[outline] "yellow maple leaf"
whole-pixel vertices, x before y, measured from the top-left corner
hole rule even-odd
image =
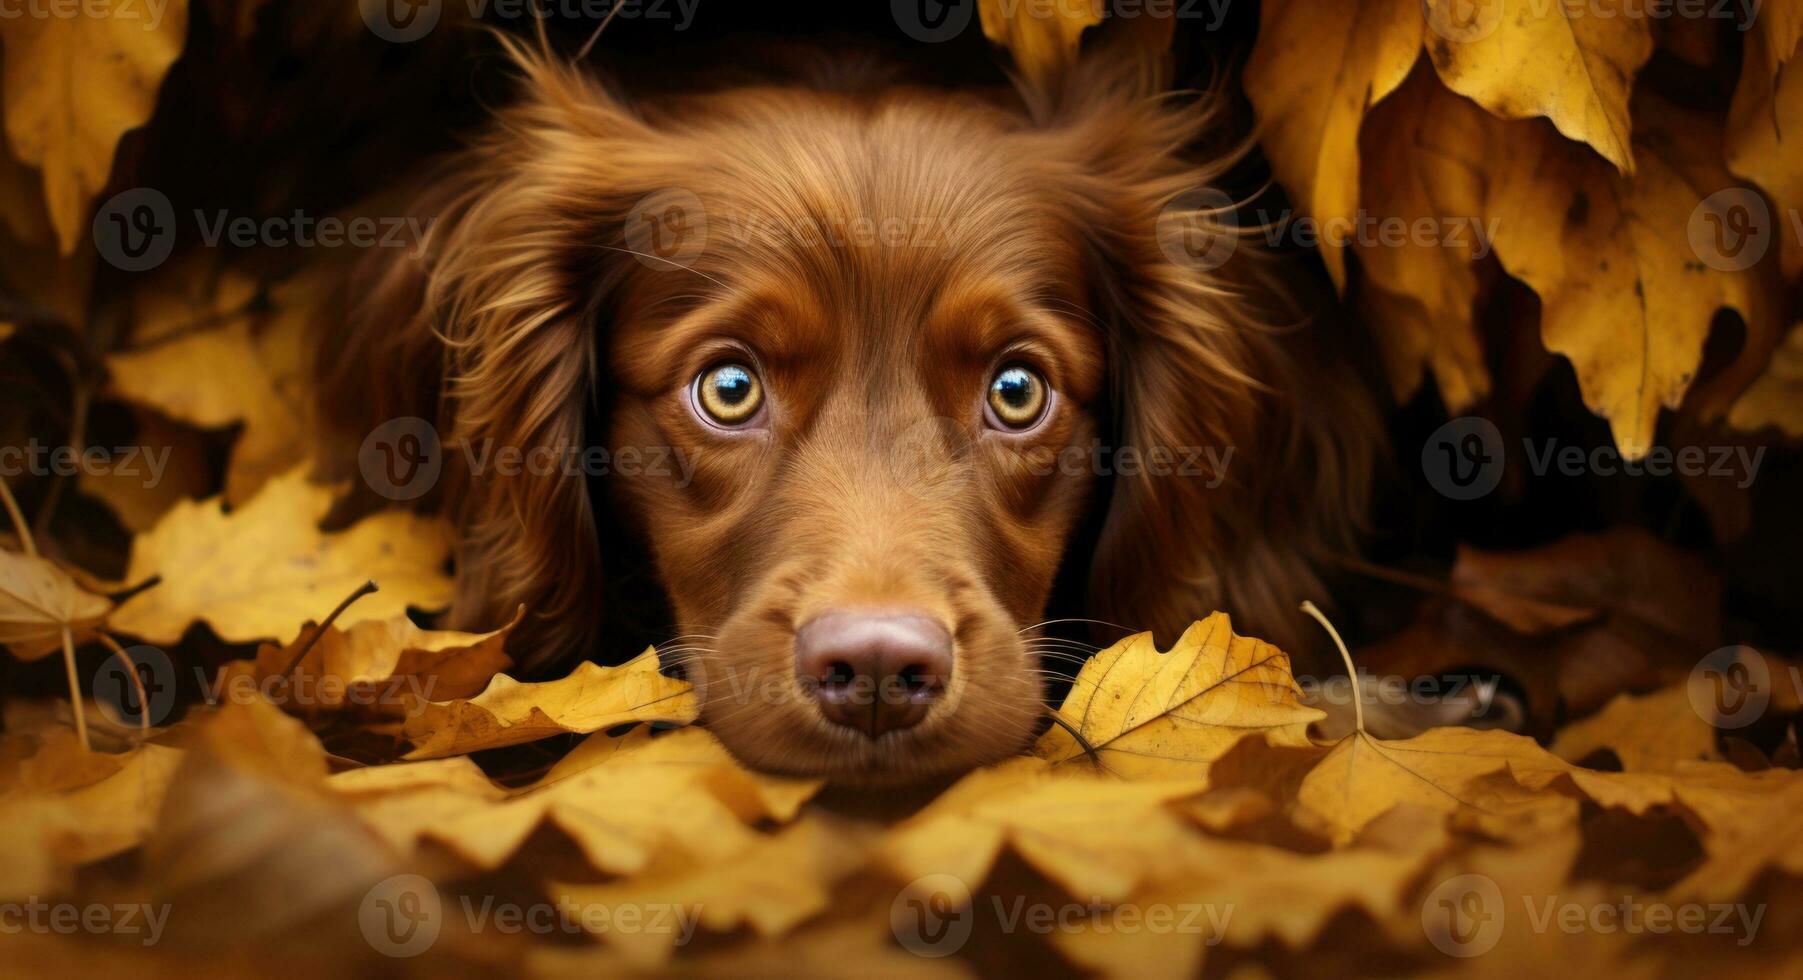
[[[1618,694],[1598,713],[1560,729],[1550,751],[1571,762],[1578,762],[1604,748],[1614,753],[1626,772],[1649,772],[1668,771],[1681,762],[1718,760],[1714,727],[1694,710],[1687,685],[1682,684],[1644,695]]]
[[[1244,74],[1244,87],[1258,114],[1261,138],[1277,175],[1303,211],[1322,221],[1321,255],[1338,288],[1345,288],[1346,226],[1359,211],[1360,173],[1357,139],[1366,112],[1403,82],[1420,53],[1423,25],[1419,0],[1346,0],[1329,4],[1300,0],[1270,0],[1262,6],[1259,37]]]
[[[1060,950],[1082,966],[1105,971],[1111,964],[1130,963],[1156,969],[1161,976],[1195,976],[1207,946],[1221,944],[1250,949],[1274,937],[1292,948],[1306,948],[1335,916],[1354,908],[1381,922],[1405,899],[1416,879],[1446,845],[1447,834],[1429,823],[1425,845],[1403,852],[1361,846],[1319,854],[1306,854],[1255,843],[1195,836],[1171,854],[1161,883],[1138,894],[1120,907],[1102,907],[1070,929],[1060,929],[1053,939]],[[1156,909],[1181,910],[1185,928],[1162,930],[1147,927],[1146,914]]]
[[[1713,315],[1724,306],[1740,311],[1753,331],[1769,331],[1770,302],[1751,265],[1718,260],[1720,268],[1707,263],[1709,243],[1694,243],[1690,230],[1706,193],[1735,185],[1719,162],[1720,129],[1708,117],[1646,98],[1640,99],[1639,170],[1628,180],[1538,123],[1514,124],[1492,154],[1490,220],[1494,223],[1496,252],[1506,270],[1533,288],[1542,301],[1541,333],[1546,347],[1572,361],[1586,405],[1608,421],[1623,456],[1638,459],[1650,449],[1660,407],[1676,408],[1695,376]]]
[[[979,0],[978,11],[983,31],[991,41],[1009,50],[1017,66],[1026,77],[1042,84],[1075,61],[1083,31],[1101,21],[1105,12],[1103,0],[1067,0],[1054,4],[1006,3],[1001,0]]]
[[[973,891],[983,882],[1006,846],[1073,894],[1106,901],[1125,899],[1143,882],[1158,878],[1174,850],[1196,832],[1166,804],[1201,792],[1206,786],[1198,780],[1123,781],[1073,769],[1060,771],[1030,756],[972,773],[886,836],[879,846],[882,862],[905,881],[932,875],[952,875]]]
[[[403,693],[447,699],[471,697],[483,689],[497,673],[513,664],[505,649],[506,638],[526,614],[522,606],[511,622],[496,630],[483,634],[422,630],[405,616],[362,621],[347,629],[330,624],[322,630],[309,620],[290,644],[261,644],[254,661],[235,661],[223,668],[222,689],[245,681],[260,688],[276,677],[286,678],[291,688],[308,692],[303,704],[296,700],[291,705],[311,713],[355,706],[377,714],[398,714],[406,708]]]
[[[758,840],[743,851],[717,863],[684,869],[672,874],[599,885],[555,884],[548,889],[586,928],[595,921],[579,914],[583,908],[633,906],[692,910],[698,925],[714,933],[729,933],[743,925],[759,936],[780,937],[831,906],[833,886],[858,867],[864,856],[864,835],[841,822],[815,817]],[[626,952],[631,960],[645,966],[659,966],[669,959],[684,936],[678,929],[609,929],[603,924],[593,929],[600,937]]]
[[[115,765],[105,765],[102,776],[84,785],[49,793],[20,788],[0,794],[0,815],[9,831],[0,837],[0,900],[13,901],[54,893],[66,888],[72,869],[120,854],[139,845],[157,825],[161,803],[184,753],[164,745],[148,744],[134,750]],[[79,748],[72,737],[62,741],[71,748]]]
[[[1512,763],[1542,771],[1564,772],[1570,768],[1528,738],[1500,731],[1478,731],[1461,728],[1438,728],[1404,740],[1379,740],[1360,730],[1347,735],[1302,779],[1295,802],[1318,822],[1336,843],[1346,843],[1378,816],[1398,805],[1411,804],[1450,813],[1464,811],[1487,820],[1496,829],[1561,822],[1576,811],[1543,784],[1526,788],[1511,780],[1486,777],[1510,775]]]
[[[1655,48],[1647,17],[1634,15],[1630,0],[1596,0],[1589,10],[1530,0],[1427,0],[1424,9],[1428,23],[1427,48],[1436,70],[1449,89],[1469,97],[1503,119],[1521,119],[1544,115],[1567,138],[1588,144],[1624,173],[1633,174],[1637,162],[1631,145],[1629,99],[1634,79]]]
[[[1797,120],[1803,119],[1803,71],[1790,64],[1803,40],[1803,4],[1793,0],[1767,0],[1759,5],[1751,30],[1744,31],[1742,70],[1728,114],[1724,147],[1729,170],[1763,187],[1778,205],[1776,237],[1780,241],[1784,274],[1791,278],[1803,271],[1803,240],[1789,224],[1803,205],[1803,133],[1799,133]]]
[[[655,649],[648,649],[624,665],[608,668],[585,660],[563,679],[539,683],[521,683],[506,675],[496,675],[482,692],[469,700],[425,701],[408,694],[403,734],[415,743],[406,759],[431,759],[531,741],[567,733],[585,734],[634,722],[691,723],[698,715],[699,705],[691,683],[661,675]]]
[[[171,0],[166,5],[138,5],[132,15],[123,6],[109,14],[72,16],[16,16],[0,19],[0,40],[5,50],[3,81],[6,132],[20,161],[42,170],[47,206],[64,256],[73,253],[85,230],[90,202],[108,183],[118,142],[126,132],[144,124],[151,116],[164,75],[182,51],[188,24],[188,0]]]
[[[1325,715],[1301,704],[1287,655],[1268,643],[1234,634],[1227,614],[1218,612],[1192,625],[1168,652],[1159,652],[1150,633],[1136,634],[1097,654],[1083,666],[1059,714],[1094,750],[1099,763],[1110,772],[1135,778],[1196,779],[1206,776],[1208,764],[1245,736],[1258,732],[1274,744],[1307,745],[1307,726]],[[1057,765],[1085,759],[1089,753],[1073,734],[1056,726],[1037,743],[1034,754]]]
[[[281,349],[280,339],[256,331],[250,317],[237,317],[218,327],[177,335],[155,346],[109,355],[107,363],[115,395],[200,428],[242,427],[233,450],[226,481],[225,499],[234,505],[248,499],[268,479],[294,466],[305,453],[306,409],[284,397],[277,380],[286,367],[274,363],[273,350]]]
[[[1485,202],[1487,159],[1492,135],[1502,125],[1469,100],[1448,91],[1422,66],[1401,88],[1372,112],[1360,140],[1363,160],[1362,202],[1373,215],[1414,228],[1427,221],[1446,234],[1362,242],[1356,254],[1368,281],[1359,295],[1399,402],[1406,402],[1420,386],[1424,367],[1432,370],[1449,413],[1461,413],[1489,393],[1490,380],[1474,318],[1480,283],[1474,263],[1489,246],[1481,222]],[[1448,218],[1468,222],[1453,229],[1443,224]]]
[[[411,853],[425,840],[435,841],[478,869],[493,870],[512,858],[540,826],[556,827],[575,842],[594,869],[611,874],[672,873],[725,860],[752,847],[763,838],[747,825],[764,819],[787,823],[819,788],[820,782],[766,776],[744,770],[711,734],[693,727],[654,737],[642,727],[619,738],[597,732],[560,761],[540,781],[510,792],[494,786],[468,758],[460,758],[368,768],[336,774],[328,782],[357,810],[367,824],[401,852]]]
[[[134,539],[127,580],[142,581],[161,575],[161,582],[126,601],[112,616],[110,626],[153,643],[174,644],[194,621],[205,621],[226,642],[250,642],[286,636],[296,623],[320,616],[365,582],[374,579],[382,589],[355,605],[357,619],[402,616],[410,605],[431,610],[449,602],[452,582],[442,570],[450,554],[451,532],[443,522],[397,511],[377,513],[340,532],[324,535],[317,527],[333,503],[332,489],[308,483],[304,465],[270,481],[245,506],[227,513],[220,499],[177,504],[153,529]]]

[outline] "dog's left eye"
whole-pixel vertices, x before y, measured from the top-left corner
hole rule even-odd
[[[732,427],[743,425],[756,415],[763,402],[763,387],[756,373],[744,364],[734,362],[715,366],[703,372],[695,381],[696,401],[706,416],[717,425]]]
[[[990,412],[1001,427],[1016,430],[1029,428],[1041,418],[1049,398],[1049,388],[1042,377],[1030,369],[1019,365],[1010,365],[999,370],[990,382],[987,400]]]

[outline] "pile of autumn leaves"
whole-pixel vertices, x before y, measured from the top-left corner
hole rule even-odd
[[[961,972],[972,960],[917,958],[896,941],[910,935],[892,914],[922,888],[968,887],[976,921],[994,920],[1005,893],[1079,911],[1054,929],[977,936],[962,953],[1022,963],[1049,956],[1074,968],[1184,976],[1245,960],[1277,966],[1293,954],[1378,974],[1464,968],[1511,973],[1583,965],[1632,973],[1711,964],[1770,970],[1803,962],[1795,919],[1803,870],[1803,777],[1786,768],[1746,771],[1721,760],[1714,732],[1685,686],[1617,699],[1546,749],[1524,736],[1451,728],[1390,742],[1356,731],[1329,743],[1308,736],[1322,713],[1303,704],[1286,655],[1211,615],[1162,652],[1142,633],[1091,659],[1059,713],[1095,750],[1055,726],[1023,757],[969,775],[925,802],[891,791],[857,795],[744,770],[700,727],[692,691],[658,672],[654,651],[615,669],[583,664],[561,680],[521,684],[506,676],[508,625],[486,635],[420,631],[398,616],[362,617],[353,602],[344,627],[304,625],[222,672],[217,703],[148,733],[98,720],[85,751],[61,706],[9,700],[0,756],[0,899],[167,903],[170,930],[153,951],[99,937],[9,937],[9,953],[29,967],[182,964],[250,972],[259,953],[293,947],[295,972],[385,961],[357,931],[360,902],[393,874],[425,874],[445,897],[444,934],[415,964],[553,973],[671,969],[683,972]],[[598,928],[588,943],[472,930],[451,895],[575,907],[679,907],[696,913],[699,935]],[[1751,936],[1537,929],[1530,908],[1620,904],[1743,904],[1761,917]],[[229,517],[213,501],[177,509],[164,527],[191,526],[182,556],[213,567],[235,540],[299,522],[323,492],[286,477]],[[1503,897],[1501,933],[1480,957],[1453,961],[1436,949],[1429,897],[1458,875],[1484,875]],[[382,517],[339,534],[276,543],[261,557],[290,581],[251,581],[275,609],[303,566],[330,567],[414,538]],[[585,735],[541,772],[496,782],[467,753]],[[392,740],[394,761],[367,765],[330,753],[313,731],[348,724]],[[174,628],[176,598],[112,610],[84,628]],[[1151,932],[1115,918],[1156,908],[1211,909],[1206,930]],[[207,621],[228,634],[247,625],[211,602]],[[1622,761],[1623,772],[1577,766],[1604,748]],[[415,582],[431,584],[429,553],[416,552]],[[1784,687],[1770,709],[1796,712],[1795,692]]]
[[[1803,1],[1768,0],[1752,5],[1514,0],[1262,0],[1259,34],[1244,80],[1259,119],[1261,145],[1298,211],[1320,222],[1322,255],[1338,286],[1356,297],[1377,338],[1396,392],[1406,400],[1430,370],[1453,415],[1477,405],[1493,388],[1479,318],[1502,272],[1529,286],[1540,299],[1540,337],[1546,349],[1570,360],[1587,406],[1610,422],[1617,446],[1631,459],[1649,450],[1661,409],[1688,408],[1703,422],[1803,436],[1803,337],[1784,295],[1803,272],[1803,73],[1795,61],[1803,35]],[[1747,346],[1724,382],[1685,406],[1716,312],[1734,309],[1747,323]],[[1693,80],[1678,83],[1690,108],[1661,99],[1642,78],[1658,49]],[[1726,110],[1707,111],[1710,87],[1732,63],[1725,42],[1741,51],[1740,75]],[[1430,232],[1373,241],[1349,231],[1357,218],[1396,220]],[[1447,220],[1481,224],[1487,237],[1444,234]],[[1349,290],[1354,264],[1363,279]]]

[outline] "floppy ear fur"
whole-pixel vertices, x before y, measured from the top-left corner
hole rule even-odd
[[[417,415],[434,421],[446,450],[441,502],[460,530],[457,593],[448,619],[453,627],[493,628],[524,603],[529,617],[516,644],[535,663],[589,650],[600,620],[600,571],[596,519],[584,476],[561,464],[602,434],[584,431],[595,414],[599,319],[620,271],[623,226],[632,205],[681,164],[652,128],[592,78],[502,38],[522,76],[523,101],[500,112],[488,132],[442,167],[415,204],[416,215],[432,222],[423,254],[372,252],[352,280],[346,315],[324,340],[321,403],[329,415],[354,410],[358,418],[328,418],[357,445],[363,434],[389,418]],[[559,453],[513,478],[466,465],[471,459],[494,463],[503,450],[527,454],[541,446]]]
[[[1207,211],[1185,210],[1200,191],[1219,187],[1248,144],[1216,149],[1211,163],[1194,163],[1184,155],[1219,135],[1224,96],[1182,99],[1163,91],[1144,57],[1103,49],[1074,67],[1055,91],[1026,94],[1050,146],[1045,159],[1064,162],[1047,178],[1061,187],[1087,237],[1098,288],[1091,305],[1108,330],[1113,387],[1112,424],[1117,454],[1130,447],[1144,460],[1161,448],[1180,461],[1196,450],[1210,451],[1221,472],[1114,475],[1089,576],[1090,605],[1100,616],[1131,627],[1155,629],[1166,641],[1213,608],[1229,611],[1239,629],[1297,653],[1312,646],[1297,609],[1300,600],[1327,598],[1315,570],[1325,558],[1349,551],[1365,508],[1379,431],[1374,400],[1350,363],[1329,358],[1330,338],[1303,313],[1288,279],[1309,274],[1258,250],[1257,241]],[[1211,224],[1233,251],[1223,264],[1195,263],[1170,241],[1169,229]]]

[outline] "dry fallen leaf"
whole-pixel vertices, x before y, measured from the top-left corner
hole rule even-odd
[[[596,870],[613,874],[636,874],[650,870],[669,872],[706,865],[742,852],[761,839],[747,824],[762,820],[788,822],[821,785],[816,781],[784,779],[744,771],[709,733],[687,728],[654,738],[642,728],[622,737],[593,734],[536,782],[511,792],[497,790],[466,758],[355,770],[333,776],[330,785],[362,814],[371,827],[405,854],[426,840],[437,842],[475,868],[489,870],[504,865],[542,824],[556,827],[573,840]]]
[[[1597,714],[1562,728],[1550,751],[1575,764],[1602,749],[1612,752],[1627,772],[1665,772],[1684,761],[1714,761],[1722,758],[1716,748],[1715,728],[1694,710],[1687,685],[1682,684],[1644,695],[1620,694]]]
[[[180,942],[228,947],[263,942],[336,907],[353,913],[370,886],[398,870],[395,855],[354,816],[344,811],[325,787],[326,759],[323,749],[305,725],[262,699],[229,704],[204,724],[168,786],[167,797],[144,848],[144,863],[161,899],[183,912],[171,922]]]
[[[1081,37],[1085,29],[1101,22],[1105,12],[1103,0],[1071,0],[1052,5],[1020,6],[1000,0],[980,0],[977,6],[983,31],[991,41],[1009,50],[1018,69],[1028,78],[1042,85],[1075,61]]]
[[[63,629],[69,628],[74,643],[86,642],[112,609],[112,601],[82,589],[69,574],[47,559],[0,550],[0,645],[6,646],[15,656],[25,660],[35,660],[61,648]]]
[[[1419,66],[1400,89],[1372,111],[1358,143],[1365,167],[1359,199],[1371,214],[1417,227],[1443,228],[1442,234],[1368,239],[1356,252],[1368,281],[1360,294],[1398,401],[1405,402],[1418,390],[1425,369],[1431,369],[1449,413],[1462,413],[1489,393],[1491,383],[1475,321],[1480,283],[1475,261],[1488,253],[1490,229],[1483,226],[1486,158],[1500,123],[1470,101],[1446,90],[1425,66]],[[1442,224],[1442,216],[1459,219],[1457,225]]]
[[[188,0],[171,0],[159,5],[134,5],[109,14],[70,16],[12,16],[0,21],[0,37],[6,52],[3,81],[7,134],[20,161],[42,170],[45,197],[63,255],[72,254],[87,228],[89,203],[109,182],[116,145],[124,134],[150,120],[165,73],[180,54],[188,32]]]
[[[655,649],[649,649],[626,664],[611,668],[584,661],[562,680],[523,684],[505,675],[496,675],[482,692],[467,700],[426,701],[408,694],[402,734],[415,743],[406,759],[431,759],[522,743],[567,733],[585,734],[635,722],[690,723],[697,717],[699,705],[690,683],[661,675]]]
[[[1109,772],[1134,778],[1198,779],[1205,778],[1209,763],[1243,737],[1256,733],[1278,745],[1307,745],[1307,726],[1323,717],[1322,711],[1302,705],[1288,656],[1270,644],[1234,634],[1227,614],[1217,613],[1191,626],[1168,652],[1158,652],[1151,633],[1136,634],[1097,654],[1084,665],[1059,713],[1095,750],[1097,761]],[[1038,742],[1034,754],[1055,764],[1085,764],[1089,754],[1077,738],[1061,727],[1053,727]]]
[[[1105,901],[1125,899],[1144,881],[1158,878],[1174,850],[1193,833],[1166,803],[1199,793],[1205,786],[1199,781],[1168,780],[1127,782],[1074,770],[1060,771],[1035,758],[1022,758],[970,774],[888,835],[881,844],[881,859],[904,881],[934,874],[951,874],[973,891],[983,882],[1006,846],[1073,894]]]
[[[139,534],[148,530],[179,501],[206,497],[214,485],[200,431],[171,420],[154,411],[134,408],[132,412],[136,430],[136,443],[150,450],[140,451],[132,458],[117,458],[119,465],[83,472],[78,479],[79,491],[108,505],[127,531]]]
[[[1643,123],[1635,138],[1637,170],[1624,184],[1614,170],[1536,122],[1514,125],[1492,159],[1489,215],[1495,223],[1495,249],[1505,269],[1534,289],[1542,301],[1541,332],[1546,348],[1571,360],[1587,407],[1608,420],[1623,456],[1637,460],[1651,448],[1660,408],[1676,408],[1696,375],[1713,315],[1724,306],[1737,310],[1757,332],[1771,312],[1752,268],[1720,269],[1702,262],[1689,236],[1693,216],[1706,195],[1735,184],[1719,160],[1720,128],[1708,116],[1664,104],[1647,95],[1636,102]]]
[[[1764,0],[1745,35],[1741,73],[1728,114],[1724,149],[1729,169],[1763,188],[1778,205],[1773,238],[1779,243],[1784,274],[1791,278],[1803,271],[1803,237],[1797,233],[1798,208],[1803,206],[1803,134],[1798,133],[1796,120],[1803,117],[1803,74],[1792,63],[1803,36],[1803,5],[1791,0]]]
[[[1634,15],[1621,0],[1598,0],[1590,9],[1530,0],[1485,0],[1476,4],[1457,0],[1429,0],[1422,6],[1430,26],[1426,47],[1443,82],[1453,91],[1470,98],[1505,120],[1544,116],[1567,138],[1586,143],[1625,174],[1636,171],[1637,156],[1630,146],[1629,98],[1634,79],[1654,48],[1648,17]]]
[[[505,650],[506,637],[526,614],[522,606],[511,622],[494,631],[480,634],[422,630],[405,616],[359,622],[346,630],[331,624],[321,629],[309,620],[293,641],[285,645],[262,644],[253,663],[235,662],[222,686],[230,686],[239,675],[260,686],[274,677],[287,677],[290,685],[313,692],[305,706],[308,711],[329,711],[351,706],[365,707],[378,714],[398,714],[405,708],[404,692],[425,700],[471,698],[513,662]],[[304,647],[305,656],[295,660]]]
[[[127,578],[138,582],[160,574],[162,582],[124,602],[109,621],[113,628],[159,644],[174,644],[192,623],[203,620],[226,642],[249,642],[287,636],[296,623],[320,618],[365,581],[376,580],[382,590],[356,603],[355,618],[383,619],[403,615],[408,607],[440,608],[450,600],[451,581],[443,570],[450,553],[450,531],[442,522],[395,510],[372,515],[343,531],[324,535],[317,526],[332,504],[332,489],[308,483],[304,466],[272,480],[243,507],[227,513],[218,499],[179,503],[153,529],[134,540]]]
[[[182,757],[182,751],[151,743],[132,751],[109,773],[85,785],[50,792],[21,788],[0,792],[0,815],[4,815],[7,833],[0,836],[0,900],[19,901],[65,891],[73,869],[120,854],[138,846],[157,826],[163,797]],[[69,748],[65,755],[83,752],[71,736],[63,740]]]
[[[1803,324],[1793,326],[1762,375],[1733,403],[1727,416],[1728,425],[1750,432],[1769,426],[1775,427],[1789,438],[1803,438]]]
[[[631,905],[689,910],[703,929],[726,934],[744,925],[762,937],[780,937],[831,906],[833,886],[858,867],[864,857],[864,836],[836,822],[811,818],[763,839],[725,860],[663,876],[600,885],[556,884],[548,892],[575,906],[625,907]],[[684,936],[676,930],[600,930],[599,937],[624,950],[635,963],[656,967],[669,959]]]
[[[284,368],[274,352],[286,342],[272,334],[255,332],[251,318],[240,316],[218,327],[178,334],[152,347],[115,354],[107,358],[114,394],[196,427],[214,429],[241,425],[227,475],[225,499],[234,506],[248,500],[265,482],[294,467],[305,451],[306,408],[285,398],[276,381]],[[209,384],[194,384],[198,377],[214,379]]]
[[[1405,899],[1417,878],[1449,843],[1443,827],[1426,822],[1427,833],[1406,853],[1364,846],[1322,854],[1302,854],[1261,844],[1197,837],[1169,856],[1163,880],[1117,908],[1100,908],[1076,929],[1059,931],[1054,937],[1058,948],[1083,967],[1105,971],[1113,964],[1160,964],[1172,976],[1194,976],[1206,946],[1221,944],[1248,949],[1274,938],[1293,948],[1306,948],[1336,915],[1359,909],[1370,919],[1381,922]],[[1190,920],[1188,929],[1160,931],[1140,925],[1149,909],[1167,909]]]
[[[1420,0],[1344,0],[1326,5],[1304,0],[1268,0],[1261,8],[1260,37],[1243,76],[1247,95],[1258,111],[1262,139],[1278,177],[1293,195],[1300,210],[1323,223],[1322,256],[1338,287],[1345,287],[1346,224],[1354,218],[1360,206],[1359,131],[1367,111],[1403,83],[1420,54],[1423,28]]]
[[[1468,811],[1498,831],[1560,823],[1574,815],[1557,795],[1546,791],[1544,785],[1525,788],[1508,781],[1487,780],[1483,777],[1510,772],[1513,764],[1539,768],[1565,765],[1528,738],[1499,731],[1441,728],[1404,740],[1380,740],[1358,731],[1344,737],[1301,782],[1296,801],[1338,843],[1348,842],[1376,818],[1397,805],[1410,804],[1448,812]]]

